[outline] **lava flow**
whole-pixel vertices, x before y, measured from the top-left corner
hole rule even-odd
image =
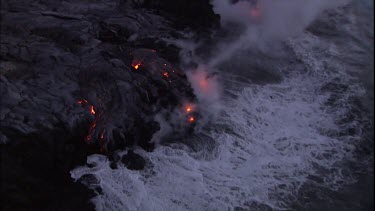
[[[92,139],[92,135],[95,133],[96,121],[95,119],[90,125],[88,131],[88,135],[86,137],[86,141],[88,142]],[[95,109],[93,105],[88,105],[90,113],[94,115],[95,117],[96,111],[95,113]],[[82,105],[85,106],[85,104],[88,104],[88,101],[85,99],[81,100],[78,100],[77,103]]]
[[[195,106],[196,108],[196,106],[192,104],[187,104],[189,105],[185,105],[184,108],[185,113],[188,115],[187,118],[188,122],[190,123],[194,123],[196,120],[195,113],[194,113],[196,109]]]
[[[95,111],[94,106],[90,106],[90,113],[94,115],[95,115],[96,112]]]
[[[77,103],[83,106],[84,106],[89,103],[88,102],[86,99],[85,99],[81,100],[77,100]],[[91,114],[95,115],[96,114],[95,109],[93,105],[89,105],[89,110]]]
[[[190,123],[194,123],[195,122],[195,118],[194,117],[190,117],[189,120]]]
[[[171,82],[175,79],[177,75],[181,75],[176,68],[169,64],[165,63],[165,61],[160,61],[159,57],[157,55],[155,50],[149,49],[143,49],[135,51],[132,54],[134,57],[132,62],[131,63],[133,70],[137,70],[141,67],[148,71],[149,72],[155,74],[161,74],[162,77],[168,81]],[[172,78],[172,80],[169,79]]]
[[[96,121],[94,120],[95,121],[91,123],[89,127],[88,134],[86,137],[86,141],[89,142],[91,139],[93,134],[95,133]]]
[[[84,99],[82,100],[78,100],[77,103],[79,104],[88,103],[88,101]]]
[[[188,104],[184,106],[184,109],[187,114],[192,112],[196,110],[196,105],[189,103],[191,104]]]
[[[133,66],[136,71],[140,66],[142,64],[136,64]]]

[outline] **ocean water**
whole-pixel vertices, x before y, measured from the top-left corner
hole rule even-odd
[[[339,8],[319,17],[317,22],[299,36],[288,39],[277,47],[277,52],[243,49],[216,67],[218,74],[217,81],[221,87],[220,99],[210,103],[216,103],[217,113],[214,120],[209,122],[194,136],[185,138],[179,143],[159,144],[153,152],[146,152],[140,149],[134,150],[146,159],[147,165],[143,171],[132,171],[123,166],[111,170],[108,159],[101,155],[91,155],[88,159],[88,164],[96,163],[95,167],[83,166],[71,171],[72,177],[76,179],[87,173],[95,174],[99,179],[103,193],[92,199],[97,210],[373,210],[373,121],[373,79],[373,1],[362,0],[354,2],[343,8]]]

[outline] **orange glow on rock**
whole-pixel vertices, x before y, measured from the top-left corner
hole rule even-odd
[[[194,117],[190,117],[189,120],[190,123],[192,123],[196,120],[195,119]]]
[[[94,115],[95,115],[96,111],[95,113],[94,106],[91,106],[90,109],[90,113]]]
[[[188,114],[194,112],[196,109],[196,105],[192,103],[188,103],[186,104],[185,104],[183,108],[184,112]],[[194,116],[192,115],[191,114],[189,118]]]
[[[134,69],[136,69],[137,70],[140,66],[140,64],[136,64],[135,66],[134,64]]]
[[[89,102],[85,99],[81,100],[78,100],[77,103],[80,104],[87,103]]]

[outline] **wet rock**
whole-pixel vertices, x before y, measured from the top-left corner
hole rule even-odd
[[[117,162],[111,162],[110,164],[110,168],[113,169],[117,169],[118,167]]]
[[[99,185],[100,183],[100,179],[95,176],[96,175],[90,174],[84,174],[84,175],[80,177],[77,181],[78,182],[82,184],[83,184],[88,187],[95,186]]]
[[[119,151],[116,151],[114,152],[109,155],[108,156],[109,160],[113,162],[116,162],[120,160],[121,158],[120,154],[119,156]]]
[[[123,156],[121,160],[128,169],[133,170],[141,170],[145,168],[146,162],[143,157],[135,153],[131,150],[129,150],[127,154]]]
[[[117,162],[121,160],[121,156],[118,153],[120,152],[116,151],[112,153],[108,156],[110,163],[111,161],[110,166],[113,169],[117,169],[118,165],[117,167]]]

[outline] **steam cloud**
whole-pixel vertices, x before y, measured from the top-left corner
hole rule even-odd
[[[226,0],[213,0],[214,11],[220,15],[223,27],[229,28],[233,24],[240,25],[243,30],[237,39],[228,44],[219,44],[221,50],[215,51],[221,53],[214,56],[210,62],[210,66],[214,66],[230,58],[236,51],[246,48],[263,48],[271,42],[284,40],[294,36],[298,36],[314,19],[325,10],[334,8],[348,3],[351,0],[263,0],[258,0],[258,7],[261,14],[259,20],[255,20],[251,13],[252,5],[249,1],[243,0],[233,4]]]
[[[322,11],[343,5],[349,2],[349,0],[270,0],[258,0],[258,6],[261,12],[261,22],[257,25],[265,32],[261,35],[278,36],[285,38],[300,32],[318,16]],[[226,24],[229,22],[239,23],[244,25],[248,28],[254,28],[254,26],[250,12],[252,6],[249,1],[243,0],[231,5],[229,0],[213,0],[212,3],[214,6],[214,11],[221,16],[222,24]]]

